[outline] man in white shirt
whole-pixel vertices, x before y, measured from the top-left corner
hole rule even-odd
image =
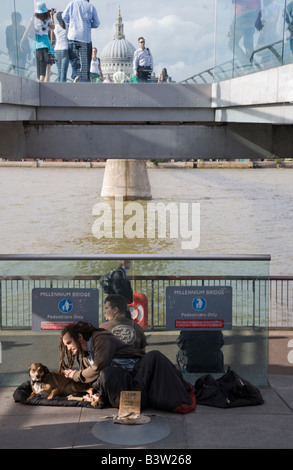
[[[134,75],[137,76],[139,82],[146,82],[150,79],[153,68],[153,60],[152,55],[149,48],[145,48],[145,40],[142,36],[138,40],[139,44],[139,48],[134,52],[133,63],[133,67]]]
[[[91,29],[93,28],[97,28],[100,24],[96,8],[93,5],[89,4],[89,0],[72,0],[67,6],[64,11],[62,17],[65,23],[68,24],[68,50],[72,68],[72,77],[74,81],[90,81],[90,66],[92,54]]]

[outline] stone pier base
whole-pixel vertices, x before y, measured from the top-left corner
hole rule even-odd
[[[105,199],[112,199],[119,196],[126,200],[152,199],[150,184],[145,160],[129,159],[108,159],[106,164],[102,189],[101,193],[101,197]]]

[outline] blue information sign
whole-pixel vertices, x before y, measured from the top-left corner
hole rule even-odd
[[[32,291],[32,331],[56,330],[60,330],[68,324],[80,321],[86,321],[97,327],[99,322],[99,293],[98,289],[76,289],[72,288],[67,289],[57,288],[34,288]]]
[[[228,286],[213,286],[209,287],[191,286],[168,286],[166,289],[166,326],[168,330],[225,330],[232,329],[232,287]]]

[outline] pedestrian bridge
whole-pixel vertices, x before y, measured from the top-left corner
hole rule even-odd
[[[40,83],[24,78],[0,72],[0,134],[1,142],[0,157],[10,159],[35,158],[92,159],[121,158],[133,159],[252,158],[287,158],[293,156],[293,63],[260,72],[210,84],[103,84],[81,83]]]

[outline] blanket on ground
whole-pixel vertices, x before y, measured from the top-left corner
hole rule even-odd
[[[66,396],[58,396],[50,400],[46,398],[39,395],[35,395],[32,399],[28,399],[32,391],[30,381],[27,381],[22,384],[14,391],[13,396],[15,402],[20,403],[27,405],[57,406],[64,406],[68,407],[72,406],[79,407],[91,407],[91,403],[89,402],[77,400],[68,400]]]
[[[114,407],[119,409],[120,395],[120,391],[141,391],[141,409],[151,408],[180,413],[187,413],[194,410],[196,406],[196,399],[193,386],[183,380],[182,375],[176,368],[168,358],[158,351],[151,351],[142,357],[132,373],[118,366],[109,365],[102,370],[98,379],[93,385],[95,391],[99,396],[98,408]],[[62,406],[80,406],[91,407],[91,403],[82,401],[68,400],[64,397],[55,397],[52,401],[37,395],[28,401],[31,391],[30,382],[25,382],[15,390],[13,396],[15,401],[29,405]]]

